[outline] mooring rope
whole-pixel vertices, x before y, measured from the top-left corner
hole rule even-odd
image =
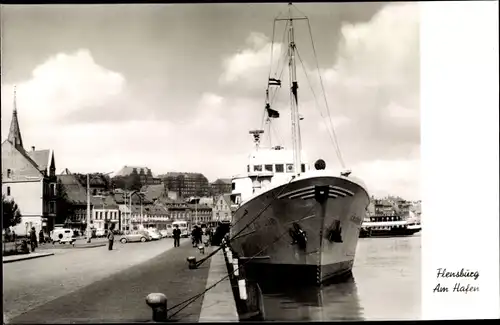
[[[169,320],[176,315],[181,311],[186,308],[200,297],[210,290],[214,288],[215,286],[234,274],[238,270],[261,254],[263,252],[280,240],[283,236],[289,232],[289,230],[286,230],[281,234],[272,242],[266,246],[247,260],[238,266],[239,267],[228,274],[200,293],[187,299],[182,302],[175,305],[167,309],[167,312],[183,304],[187,304],[184,306],[168,317]],[[313,205],[307,212],[304,216],[293,222],[299,222],[308,217],[309,217],[310,212],[314,209]],[[226,245],[220,245],[219,249],[224,247]]]

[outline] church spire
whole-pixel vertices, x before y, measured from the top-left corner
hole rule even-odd
[[[16,148],[20,149],[24,149],[23,146],[21,134],[17,115],[16,90],[16,86],[14,86],[14,93],[13,114],[12,118],[9,132],[8,139]]]

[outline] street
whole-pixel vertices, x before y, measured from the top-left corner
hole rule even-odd
[[[144,262],[165,252],[173,247],[173,239],[162,239],[162,240],[143,243],[133,243],[123,244],[116,242],[113,251],[108,251],[107,247],[101,247],[81,249],[54,249],[55,255],[43,258],[4,264],[3,273],[3,291],[4,321],[8,322],[15,317],[55,299],[76,291],[95,282]],[[82,298],[78,304],[82,303],[87,304],[95,297],[89,296],[86,300]],[[183,239],[181,245],[188,240]],[[44,320],[50,322],[50,318]]]

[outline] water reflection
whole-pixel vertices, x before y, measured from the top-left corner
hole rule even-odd
[[[354,320],[413,320],[421,318],[421,296],[420,265],[421,245],[420,234],[408,237],[360,239],[358,246],[352,275],[343,282],[326,285],[320,288],[316,287],[295,287],[279,288],[260,283],[263,295],[266,320],[275,321],[331,321]]]
[[[266,321],[314,321],[345,320],[363,320],[361,307],[359,301],[355,279],[351,274],[340,282],[327,284],[320,287],[311,286],[305,287],[271,287],[265,284],[262,289],[264,302]]]

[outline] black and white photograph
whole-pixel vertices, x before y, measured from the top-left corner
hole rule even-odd
[[[434,4],[415,2],[136,3],[90,4],[1,4],[1,83],[3,310],[5,324],[158,322],[325,321],[358,321],[448,319],[451,309],[496,292],[489,314],[471,318],[499,316],[498,251],[491,261],[494,267],[472,258],[479,253],[457,247],[456,261],[438,259],[445,246],[453,250],[453,240],[476,241],[467,236],[472,232],[483,238],[490,227],[498,250],[498,179],[495,199],[484,199],[484,212],[497,204],[489,227],[467,217],[458,217],[456,211],[470,211],[468,192],[480,183],[464,184],[475,174],[487,173],[483,160],[498,164],[498,74],[496,78],[496,106],[479,99],[467,112],[471,122],[480,116],[497,147],[483,141],[489,156],[451,133],[462,122],[452,116],[459,97],[430,104],[424,88],[439,89],[426,82],[424,64],[447,65],[443,57],[432,60],[423,51],[447,43],[435,40],[434,46],[424,46],[424,9]],[[422,311],[429,294],[456,305],[440,312]],[[493,68],[477,60],[475,68],[460,70],[464,80],[467,71],[498,70],[498,55]],[[430,159],[450,158],[447,167],[431,167]],[[457,157],[474,156],[476,165],[451,157],[459,145]],[[495,40],[488,49],[498,54],[498,18]],[[445,106],[445,117],[433,118],[438,106]],[[438,148],[439,136],[447,137],[447,148]],[[457,184],[444,183],[446,172]],[[438,202],[445,214],[432,209]],[[456,164],[465,171],[448,171]],[[483,93],[494,88],[484,82]],[[465,92],[446,90],[455,97]],[[497,118],[484,117],[488,110]]]

